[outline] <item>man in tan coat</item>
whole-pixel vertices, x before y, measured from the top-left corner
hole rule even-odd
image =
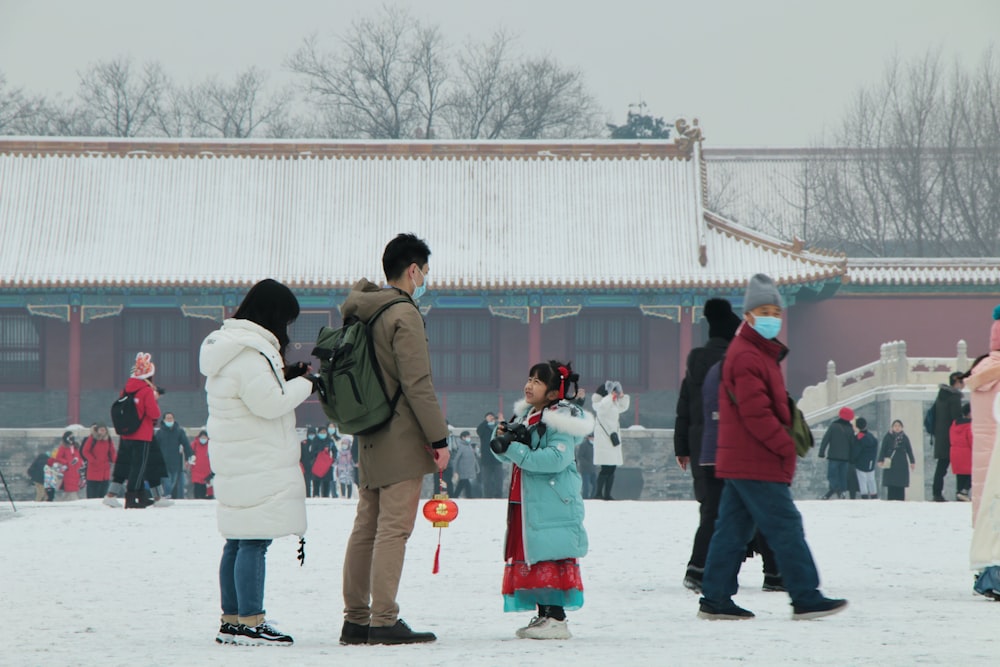
[[[399,609],[396,599],[408,539],[415,524],[423,476],[446,468],[449,458],[447,424],[437,400],[432,381],[429,349],[423,320],[415,302],[426,290],[430,251],[426,243],[412,234],[400,234],[385,247],[382,264],[389,287],[382,288],[362,278],[352,289],[342,307],[343,318],[356,316],[365,323],[378,308],[398,298],[403,300],[389,307],[375,322],[372,335],[387,394],[393,397],[402,388],[392,419],[373,434],[359,436],[359,498],[355,523],[347,545],[343,574],[345,620],[340,640],[342,644],[405,644],[435,641],[433,632],[414,632],[398,617]]]

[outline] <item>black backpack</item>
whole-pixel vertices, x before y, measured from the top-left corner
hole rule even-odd
[[[112,404],[111,409],[111,420],[116,431],[119,436],[125,436],[130,435],[139,430],[142,422],[135,403],[136,392],[125,393]]]
[[[935,435],[936,419],[936,400],[930,407],[925,414],[923,422],[924,429],[926,433],[932,436]]]

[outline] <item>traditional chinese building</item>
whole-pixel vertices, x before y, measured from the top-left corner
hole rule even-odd
[[[318,327],[339,323],[338,307],[359,277],[382,280],[381,251],[398,232],[414,232],[431,245],[429,293],[419,302],[427,324],[436,388],[452,424],[476,424],[486,410],[505,409],[519,396],[529,364],[544,358],[571,359],[589,391],[608,378],[620,380],[633,397],[634,413],[622,422],[669,427],[687,352],[706,338],[700,307],[711,296],[725,296],[739,306],[747,276],[763,270],[777,279],[790,307],[784,338],[793,351],[786,366],[793,391],[823,379],[827,359],[850,365],[852,350],[865,357],[898,326],[920,326],[928,345],[954,346],[956,332],[986,330],[997,266],[984,273],[970,266],[865,264],[752,230],[707,208],[713,163],[702,158],[700,143],[545,142],[415,143],[18,139],[0,139],[0,427],[50,426],[107,419],[109,405],[123,384],[137,350],[152,352],[159,385],[168,390],[161,403],[187,425],[203,424],[206,412],[198,359],[198,345],[238,304],[251,284],[268,276],[289,284],[301,300],[302,314],[293,327],[289,361],[308,360]],[[304,406],[299,422],[322,420],[317,404]]]

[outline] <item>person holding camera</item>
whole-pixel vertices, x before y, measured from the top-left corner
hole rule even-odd
[[[208,415],[206,430],[213,435],[208,444],[216,500],[218,530],[225,539],[218,571],[222,610],[221,626],[215,640],[222,644],[277,646],[293,644],[293,638],[267,622],[264,603],[266,551],[274,539],[289,535],[302,537],[306,530],[305,490],[299,465],[300,448],[295,426],[295,409],[317,389],[311,367],[302,362],[285,366],[285,354],[289,341],[288,328],[300,314],[299,302],[288,287],[272,279],[264,279],[251,288],[230,320],[206,337],[200,348],[199,367],[206,380]]]
[[[71,431],[65,431],[53,456],[49,459],[48,464],[53,467],[59,466],[62,473],[62,482],[59,488],[60,492],[60,500],[78,500],[81,487],[81,469],[84,463],[77,446],[77,440]]]
[[[630,408],[630,396],[623,393],[621,382],[609,380],[596,389],[592,396],[592,404],[596,417],[596,426],[594,430],[594,464],[601,467],[597,480],[594,498],[613,500],[611,495],[616,468],[624,464],[620,436],[619,415]]]
[[[504,573],[502,587],[505,613],[537,610],[537,616],[516,632],[516,637],[536,639],[567,639],[571,637],[565,611],[582,608],[583,589],[578,560],[588,552],[588,538],[583,525],[584,507],[581,491],[581,479],[574,461],[577,441],[594,431],[593,417],[569,402],[576,394],[579,377],[566,362],[550,361],[532,366],[524,391],[524,399],[515,403],[512,423],[500,422],[490,443],[491,452],[499,461],[513,463],[509,494]]]

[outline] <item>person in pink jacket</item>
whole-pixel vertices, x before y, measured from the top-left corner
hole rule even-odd
[[[979,509],[983,487],[989,465],[997,430],[997,424],[993,414],[994,399],[1000,391],[1000,305],[993,310],[993,321],[990,332],[990,352],[976,360],[966,374],[965,387],[971,391],[971,410],[973,442],[972,447],[972,483],[971,487],[972,519],[974,526]]]

